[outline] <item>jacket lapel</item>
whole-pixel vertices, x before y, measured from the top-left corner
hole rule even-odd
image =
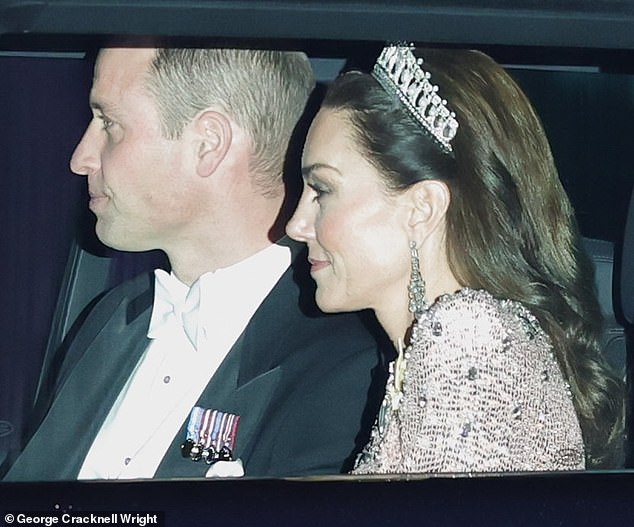
[[[286,271],[255,313],[248,325],[206,387],[196,405],[206,409],[213,409],[240,415],[234,458],[242,458],[246,463],[263,425],[266,412],[282,377],[283,371],[279,365],[281,360],[280,351],[285,349],[280,343],[280,337],[286,324],[297,312],[298,287],[294,282],[294,271],[293,266]],[[183,458],[180,452],[180,445],[186,438],[187,421],[185,422],[170,447],[154,477],[203,477],[209,467],[203,462],[194,462]],[[248,475],[248,466],[244,466]]]
[[[261,423],[263,414],[280,379],[281,371],[278,366],[261,374],[242,385],[238,384],[241,363],[244,356],[250,352],[244,347],[242,336],[233,347],[197,401],[196,406],[230,413],[240,416],[234,458],[241,457],[246,445],[251,443]],[[181,455],[180,445],[186,439],[188,419],[182,426],[163,459],[154,477],[203,477],[210,466],[202,462],[195,463]]]
[[[93,441],[115,400],[146,347],[148,342],[146,335],[151,309],[152,289],[139,295],[127,296],[113,301],[96,316],[89,318],[69,349],[60,373],[60,381],[57,387],[55,397],[44,419],[22,454],[8,473],[6,479],[75,479]]]

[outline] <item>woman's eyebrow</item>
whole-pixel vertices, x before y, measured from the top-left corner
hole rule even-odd
[[[340,175],[342,174],[337,168],[331,165],[324,163],[318,163],[320,162],[307,165],[302,167],[301,171],[304,178],[309,177],[313,172],[321,170],[326,170],[333,171]]]

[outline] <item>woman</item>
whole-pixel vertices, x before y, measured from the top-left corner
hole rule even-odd
[[[622,439],[623,396],[621,383],[605,368],[599,349],[600,316],[589,263],[583,252],[572,209],[559,180],[543,127],[524,94],[500,66],[479,51],[421,49],[420,60],[408,46],[386,46],[370,74],[351,72],[340,76],[330,88],[309,132],[303,155],[304,192],[286,231],[293,238],[307,243],[318,304],[325,312],[371,308],[400,352],[392,367],[385,398],[369,444],[357,462],[356,473],[576,470],[612,464]]]

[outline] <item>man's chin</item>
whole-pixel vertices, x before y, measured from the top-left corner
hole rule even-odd
[[[133,252],[141,252],[155,249],[146,243],[143,243],[136,240],[127,233],[118,232],[112,225],[107,225],[102,221],[98,219],[95,229],[96,235],[100,242],[107,247],[120,251]]]

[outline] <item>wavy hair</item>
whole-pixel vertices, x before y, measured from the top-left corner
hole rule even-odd
[[[453,273],[463,286],[486,290],[496,297],[520,302],[533,312],[550,338],[561,369],[572,390],[575,407],[581,423],[588,467],[608,467],[622,464],[624,416],[624,385],[608,367],[600,346],[602,322],[594,285],[592,264],[583,249],[573,209],[559,179],[549,144],[540,120],[525,95],[505,70],[483,53],[470,50],[423,49],[415,52],[424,59],[424,67],[455,114],[460,126],[452,143],[453,155],[444,154],[396,99],[385,92],[371,75],[354,71],[340,76],[327,91],[323,106],[338,111],[344,111],[350,120],[358,148],[383,176],[388,189],[397,192],[425,179],[443,180],[450,188],[451,200],[447,213],[447,257]]]

